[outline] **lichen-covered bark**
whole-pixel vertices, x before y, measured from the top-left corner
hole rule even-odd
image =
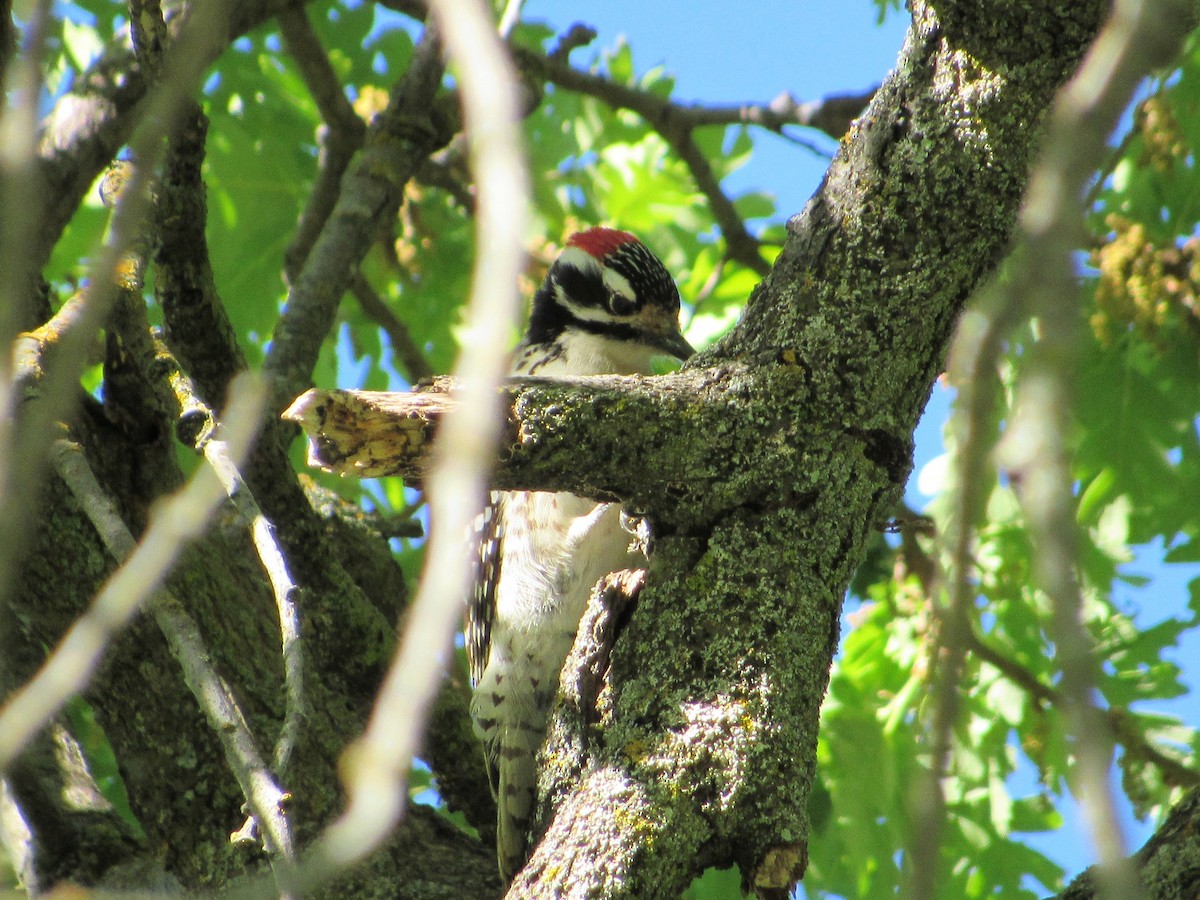
[[[1105,4],[914,3],[914,24],[898,68],[851,131],[816,197],[789,225],[788,245],[733,333],[674,380],[691,392],[648,386],[628,394],[516,403],[517,428],[524,441],[511,464],[518,471],[525,459],[586,458],[593,489],[626,497],[654,520],[655,544],[647,585],[613,651],[608,683],[610,713],[596,725],[568,724],[547,747],[545,838],[509,896],[673,897],[706,866],[739,863],[748,884],[766,896],[782,891],[804,873],[808,824],[804,810],[813,772],[818,716],[836,643],[841,599],[871,528],[890,512],[911,466],[911,435],[940,366],[957,312],[1006,248],[1042,114],[1099,27]],[[602,419],[608,433],[581,451],[580,440]],[[555,783],[554,772],[582,772],[573,783]]]

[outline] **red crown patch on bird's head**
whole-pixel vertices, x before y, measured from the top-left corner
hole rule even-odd
[[[638,242],[637,238],[631,233],[605,227],[594,227],[587,230],[575,233],[569,239],[566,245],[576,247],[586,252],[598,260],[602,260],[619,247],[630,242]]]

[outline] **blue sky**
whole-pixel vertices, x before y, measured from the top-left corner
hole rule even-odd
[[[877,25],[877,8],[870,2],[767,0],[737,7],[708,0],[687,4],[613,0],[593,4],[565,3],[560,0],[532,0],[525,5],[527,19],[541,19],[561,31],[579,19],[600,31],[595,45],[576,51],[572,61],[581,65],[599,48],[611,48],[622,38],[631,46],[637,72],[661,65],[676,78],[676,98],[686,101],[765,103],[786,90],[802,101],[836,93],[854,93],[877,84],[894,64],[904,38],[908,15],[891,11],[882,25]],[[799,211],[820,182],[828,161],[781,138],[759,133],[753,161],[725,182],[730,191],[763,190],[774,195],[782,217]],[[1154,618],[1138,622],[1147,626],[1167,615],[1186,613],[1187,581],[1198,574],[1198,567],[1162,566],[1160,548],[1142,548],[1126,571],[1153,577],[1150,586],[1117,597],[1125,612],[1137,610],[1142,597],[1153,597]],[[951,401],[948,390],[937,387],[917,434],[916,468],[908,492],[909,502],[920,508],[929,500],[916,489],[916,478],[924,465],[942,452],[942,431]],[[1074,875],[1093,861],[1075,810],[1066,809],[1067,825],[1057,834],[1037,836],[1030,842]],[[1200,724],[1200,699],[1195,694],[1155,708],[1178,715],[1192,725]],[[1140,846],[1153,830],[1153,823],[1138,823],[1128,816],[1127,832],[1132,848]],[[1175,662],[1200,658],[1200,637],[1193,632]],[[1033,774],[1026,771],[1011,785],[1023,794],[1034,789]],[[1195,670],[1185,667],[1185,678],[1194,686]]]

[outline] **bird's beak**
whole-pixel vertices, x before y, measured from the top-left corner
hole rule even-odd
[[[682,361],[686,360],[694,354],[695,350],[677,329],[673,330],[656,338],[655,346],[674,357]]]
[[[637,318],[637,329],[647,344],[682,361],[687,359],[695,353],[694,348],[689,344],[680,331],[677,317],[660,307],[648,306],[641,311]]]

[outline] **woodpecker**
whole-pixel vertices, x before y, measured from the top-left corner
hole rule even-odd
[[[536,791],[536,759],[558,687],[560,673],[593,587],[609,572],[646,563],[620,522],[620,504],[597,502],[568,492],[495,492],[477,524],[479,554],[476,586],[469,603],[465,636],[474,692],[471,707],[474,729],[483,742],[488,773],[497,803],[497,856],[501,875],[507,883],[526,860],[528,835]],[[651,374],[651,360],[662,355],[685,359],[694,352],[679,330],[680,297],[676,285],[659,258],[628,232],[599,227],[573,234],[534,296],[528,329],[514,356],[511,375],[553,377],[607,374]]]

